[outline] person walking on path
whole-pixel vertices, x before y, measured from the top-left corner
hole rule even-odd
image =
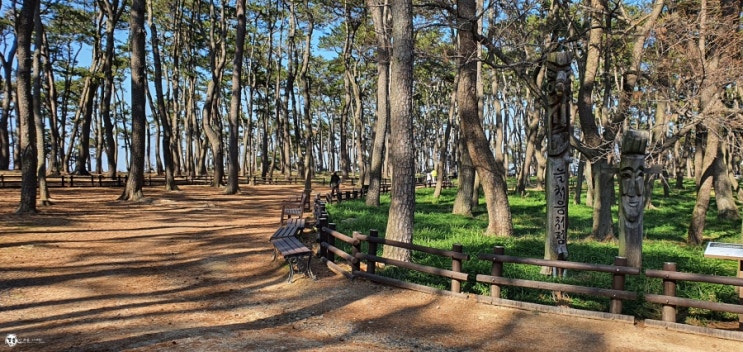
[[[338,175],[337,171],[332,174],[330,181],[331,192],[331,196],[333,196],[339,193],[340,193],[339,186],[340,188],[340,178]]]

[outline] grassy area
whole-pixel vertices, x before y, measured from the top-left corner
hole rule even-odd
[[[451,209],[457,189],[446,189],[438,200],[432,198],[432,188],[417,189],[417,202],[415,216],[414,243],[435,248],[450,249],[453,244],[461,244],[472,259],[463,264],[463,270],[471,274],[490,274],[490,262],[477,260],[477,253],[491,253],[495,245],[504,246],[507,255],[540,258],[544,256],[544,232],[546,220],[545,196],[543,192],[532,190],[525,197],[511,196],[509,200],[513,218],[514,236],[509,238],[483,236],[488,220],[482,198],[473,218],[451,215]],[[644,218],[645,232],[643,269],[662,269],[663,262],[676,262],[679,271],[728,276],[736,276],[737,263],[729,260],[710,259],[703,256],[704,247],[686,244],[687,230],[695,200],[694,184],[689,182],[683,190],[672,189],[669,197],[664,197],[660,187],[656,187],[653,197],[654,209],[646,209]],[[618,252],[617,242],[598,242],[591,239],[592,207],[571,204],[569,208],[569,261],[611,265]],[[369,208],[361,201],[349,201],[328,206],[331,217],[340,232],[350,234],[354,231],[365,233],[375,228],[384,236],[390,196],[383,196],[381,208]],[[539,274],[540,267],[524,265],[504,264],[504,276],[508,277],[546,281],[551,280],[588,286],[611,288],[611,275],[598,273],[570,272],[561,280]],[[732,287],[719,285],[682,283],[677,287],[677,296],[737,304],[737,295]],[[740,222],[718,221],[714,199],[709,211],[704,239],[723,242],[741,242]],[[423,274],[415,273],[389,266],[383,275],[448,290],[449,281]],[[555,304],[549,291],[506,287],[502,292],[504,298],[546,304]],[[640,318],[660,319],[660,307],[640,300],[624,303],[624,312]],[[662,293],[662,284],[660,279],[647,279],[641,275],[627,279],[628,288],[639,293]],[[679,308],[679,314],[703,323],[710,320],[735,320],[738,316],[702,310]],[[608,312],[609,299],[571,295],[571,307]],[[451,264],[437,257],[414,253],[414,262],[445,268]],[[489,295],[489,286],[472,281],[462,285],[465,292]],[[616,223],[618,211],[614,205],[613,214]]]

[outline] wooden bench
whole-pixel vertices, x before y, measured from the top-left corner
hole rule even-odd
[[[301,231],[305,228],[306,220],[298,218],[294,218],[286,221],[286,224],[277,229],[275,233],[270,237],[270,240],[287,237],[294,237],[301,233]]]
[[[315,276],[311,270],[311,259],[313,252],[296,237],[304,230],[306,220],[297,218],[286,220],[286,224],[280,227],[269,239],[274,247],[274,255],[272,261],[274,261],[279,254],[286,260],[289,265],[290,271],[288,282],[292,282],[296,266],[297,271],[304,271],[306,275],[314,280]]]
[[[282,202],[282,206],[280,224],[283,225],[290,219],[302,219],[305,211],[308,207],[308,200],[307,193],[303,192],[301,196],[294,197],[289,199]]]

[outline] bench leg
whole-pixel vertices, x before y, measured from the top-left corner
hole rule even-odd
[[[290,257],[286,259],[290,270],[289,277],[287,281],[288,283],[292,283],[294,274],[294,266],[298,264],[298,258],[296,257]]]
[[[313,280],[315,280],[317,279],[311,269],[311,263],[312,255],[311,253],[307,255],[307,257],[306,266],[304,271],[306,276],[307,276]]]
[[[304,272],[306,276],[313,280],[317,279],[311,269],[311,263],[312,253],[306,255],[307,261],[300,260],[302,256],[293,256],[286,259],[290,270],[289,277],[287,281],[288,283],[292,283],[296,265],[296,272]]]

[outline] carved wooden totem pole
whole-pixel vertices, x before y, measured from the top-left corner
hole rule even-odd
[[[548,146],[547,151],[548,160],[546,173],[547,231],[545,246],[545,259],[558,260],[566,260],[568,255],[567,242],[568,216],[568,198],[570,126],[570,116],[571,88],[570,76],[572,56],[567,52],[557,52],[549,55],[547,63],[547,93],[549,105],[545,122],[547,129]]]
[[[649,136],[648,131],[628,130],[623,133],[621,152],[618,174],[620,180],[619,189],[621,196],[619,207],[619,256],[626,257],[629,266],[640,268],[642,263],[643,218],[644,212],[645,154]]]

